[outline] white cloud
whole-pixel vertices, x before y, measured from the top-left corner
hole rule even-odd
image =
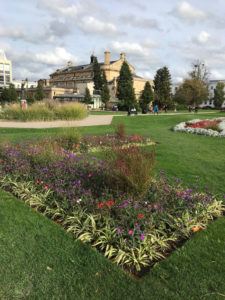
[[[193,42],[198,44],[203,45],[209,42],[209,41],[211,37],[211,36],[208,32],[204,31],[201,31],[196,37],[192,38],[192,40]]]
[[[177,5],[171,13],[176,17],[189,22],[197,21],[202,20],[207,18],[207,14],[203,11],[193,6],[188,2],[186,1],[182,1]]]
[[[42,53],[38,53],[34,56],[36,61],[44,64],[53,65],[60,65],[65,63],[69,61],[76,61],[76,58],[64,48],[62,47],[56,47],[53,51],[49,51]]]
[[[49,1],[43,0],[38,0],[38,8],[45,9],[49,11],[54,14],[57,14],[62,15],[66,17],[75,17],[82,11],[82,7],[79,2],[75,4],[69,4],[67,1],[63,0],[47,0]]]
[[[117,33],[117,29],[115,25],[109,22],[104,22],[99,20],[92,16],[85,16],[78,22],[79,26],[80,29],[85,32],[94,33],[102,33],[106,35],[110,34],[114,34]]]
[[[121,42],[115,41],[111,43],[111,47],[114,51],[118,53],[123,52],[125,52],[129,54],[134,54],[140,56],[148,56],[150,51],[149,47],[147,47],[138,43],[134,42]]]

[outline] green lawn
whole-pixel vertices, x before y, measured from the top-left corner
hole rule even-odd
[[[221,218],[210,225],[208,230],[197,234],[182,247],[161,263],[157,264],[152,271],[140,280],[132,278],[93,249],[76,241],[61,228],[46,218],[34,212],[24,204],[5,192],[0,192],[0,299],[155,299],[225,299],[225,266],[222,261],[225,254],[225,219]],[[129,133],[140,133],[152,137],[157,143],[156,149],[157,155],[157,170],[163,169],[171,176],[181,177],[185,184],[193,183],[198,175],[202,189],[206,184],[213,193],[225,193],[224,180],[225,176],[225,139],[205,137],[172,132],[170,128],[178,122],[194,118],[194,115],[177,115],[175,116],[123,117],[115,117],[111,126],[88,127],[79,129],[85,134],[101,134],[112,131],[115,124],[124,122]],[[35,139],[50,135],[57,134],[57,129],[46,130],[0,129],[0,140],[9,139],[15,141],[34,138]],[[205,115],[200,114],[199,118],[216,116],[211,114]]]

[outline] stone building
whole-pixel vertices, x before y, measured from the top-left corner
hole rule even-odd
[[[73,93],[83,94],[85,93],[85,89],[88,88],[93,96],[94,88],[93,75],[93,64],[95,57],[92,55],[90,58],[90,63],[82,65],[75,66],[70,62],[68,62],[67,66],[63,68],[57,70],[50,75],[50,79],[48,83],[51,86],[68,89],[73,89]],[[116,99],[117,82],[117,78],[119,77],[120,70],[123,63],[125,61],[127,62],[133,75],[133,83],[135,92],[137,99],[139,98],[141,93],[147,80],[152,84],[152,80],[145,79],[137,75],[136,75],[134,66],[133,66],[127,61],[125,53],[121,53],[118,60],[111,60],[111,55],[109,51],[105,51],[104,62],[100,62],[100,68],[105,71],[106,77],[109,85],[111,100],[112,101]]]

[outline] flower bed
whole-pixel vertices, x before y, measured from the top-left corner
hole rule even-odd
[[[180,123],[175,126],[173,130],[176,131],[203,135],[217,137],[225,137],[225,118],[218,118],[214,119],[210,119],[202,120],[196,119],[191,121],[185,122]]]
[[[96,152],[104,150],[108,150],[112,148],[113,147],[119,147],[126,148],[132,145],[140,146],[144,146],[155,145],[155,143],[149,138],[143,137],[139,135],[126,135],[122,137],[120,137],[115,134],[105,134],[107,135],[95,136],[85,136],[80,139],[75,141],[68,144],[68,139],[65,135],[65,137],[58,137],[57,140],[61,145],[68,145],[67,150],[69,150],[78,153],[78,152],[82,153],[89,152]]]
[[[180,185],[170,185],[164,176],[155,178],[152,171],[154,163],[154,154],[147,152],[142,148],[132,146],[125,149],[114,149],[115,155],[111,161],[105,161],[83,154],[78,155],[62,149],[56,145],[51,149],[47,143],[31,144],[26,143],[19,145],[4,144],[0,149],[0,187],[10,191],[29,205],[60,224],[77,239],[90,244],[114,262],[135,274],[141,274],[144,269],[152,266],[158,261],[165,257],[193,233],[206,228],[207,224],[216,217],[222,215],[224,208],[222,202],[212,195],[184,188]]]

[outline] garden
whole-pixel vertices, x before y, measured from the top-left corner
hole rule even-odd
[[[162,172],[155,176],[155,153],[153,141],[140,135],[127,135],[123,124],[118,124],[114,134],[101,136],[86,136],[82,138],[75,129],[70,130],[67,134],[63,134],[36,142],[8,143],[3,143],[0,149],[1,169],[0,186],[28,204],[35,209],[64,227],[66,231],[72,233],[75,238],[96,248],[106,257],[136,276],[141,276],[157,262],[165,258],[178,247],[194,233],[205,229],[210,221],[223,215],[224,209],[222,199],[207,192],[201,192],[196,189],[183,187],[178,179],[171,183]],[[151,145],[151,149],[144,148]],[[94,156],[95,151],[98,155]]]
[[[48,295],[58,295],[56,283],[62,280],[65,286],[64,293],[92,299],[114,299],[116,290],[118,299],[128,296],[132,299],[146,299],[147,295],[152,295],[148,299],[159,299],[159,297],[178,299],[186,296],[192,283],[191,299],[198,299],[199,295],[223,293],[223,270],[220,260],[223,250],[223,199],[224,191],[223,178],[224,172],[223,139],[212,139],[206,136],[187,135],[169,130],[183,120],[190,122],[193,116],[159,116],[155,118],[149,117],[125,118],[121,117],[115,118],[112,126],[83,128],[78,132],[71,129],[66,132],[59,130],[31,130],[2,129],[1,136],[2,141],[0,154],[1,164],[1,188],[13,194],[45,217],[35,216],[35,224],[43,224],[22,246],[21,232],[15,236],[19,249],[13,248],[17,256],[20,248],[27,247],[26,253],[33,243],[36,248],[31,248],[34,253],[41,251],[37,256],[30,259],[27,267],[35,278],[43,268],[43,261],[46,262],[46,282],[41,282],[31,288],[31,295],[40,295],[42,289],[47,285],[49,289]],[[31,217],[30,212],[19,206],[19,215],[23,215],[24,222],[28,222],[25,228],[30,232]],[[38,237],[38,230],[45,230],[45,241]],[[12,222],[21,223],[17,213],[12,215]],[[70,235],[63,234],[58,235],[59,228],[64,228]],[[88,244],[98,251],[94,252],[82,246]],[[212,273],[215,280],[209,289]],[[56,227],[45,221],[47,216]],[[31,265],[37,258],[33,273]],[[70,236],[82,242],[70,241]],[[17,211],[13,203],[9,202],[13,210]],[[54,252],[52,259],[46,254]],[[7,215],[10,211],[4,208],[5,203],[3,209]],[[210,180],[209,171],[215,180]],[[62,254],[57,254],[60,249],[64,249]],[[105,256],[111,263],[101,258]],[[203,155],[199,160],[198,152]],[[126,127],[119,125],[123,121]],[[76,246],[75,253],[70,252]],[[49,245],[54,243],[54,249]],[[43,244],[39,250],[39,243]],[[184,282],[178,278],[185,278]]]

